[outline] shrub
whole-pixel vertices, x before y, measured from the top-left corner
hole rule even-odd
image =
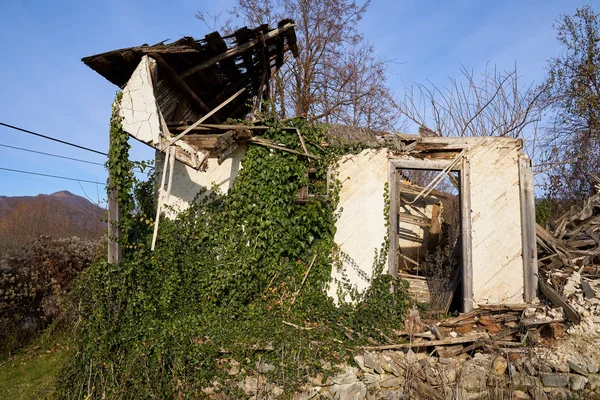
[[[46,236],[41,236],[20,250],[3,256],[0,260],[0,354],[13,350],[21,346],[65,311],[67,302],[66,295],[79,273],[97,258],[101,242],[82,239],[75,237],[56,239]]]

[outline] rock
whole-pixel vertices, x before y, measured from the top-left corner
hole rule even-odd
[[[382,378],[382,376],[378,374],[374,373],[365,372],[364,374],[363,372],[362,380],[365,384],[370,385],[374,383],[379,382]]]
[[[393,376],[379,382],[379,385],[383,388],[390,388],[402,386],[405,384],[405,378]]]
[[[584,356],[583,358],[587,368],[588,372],[594,374],[598,373],[599,367],[597,362],[590,357],[588,356]]]
[[[510,398],[513,400],[528,400],[531,398],[530,397],[526,392],[519,390],[513,390]]]
[[[511,377],[514,386],[520,388],[529,388],[536,387],[537,385],[537,379],[534,377],[529,375],[518,373]]]
[[[572,375],[570,378],[570,386],[571,390],[578,391],[583,390],[587,384],[588,380],[586,377],[579,375]]]
[[[485,315],[479,318],[477,322],[482,325],[484,326],[488,326],[493,324],[493,321],[489,316]]]
[[[452,366],[447,366],[440,370],[440,374],[442,379],[442,384],[453,384],[455,383],[458,376],[458,373],[456,368]]]
[[[600,388],[600,376],[595,374],[591,375],[588,375],[588,379],[587,388],[593,391],[594,391]]]
[[[566,373],[570,372],[571,369],[569,363],[561,357],[554,353],[551,353],[547,356],[546,361],[550,367],[552,367],[555,371],[560,372]]]
[[[533,366],[531,361],[529,360],[525,360],[524,364],[523,362],[523,367],[526,373],[533,376],[537,375],[537,369]]]
[[[572,371],[577,373],[581,375],[587,375],[587,368],[584,369],[583,367],[570,360],[567,361],[567,362],[569,366]]]
[[[339,385],[344,385],[353,383],[358,380],[356,372],[358,371],[357,369],[349,366],[343,366],[344,372],[337,375],[333,377],[327,378],[331,383]]]
[[[508,364],[507,360],[503,357],[501,356],[497,356],[492,362],[492,373],[497,376],[502,376],[505,374]]]
[[[410,399],[409,394],[407,394],[405,390],[401,389],[402,390],[397,390],[395,391],[391,390],[387,390],[380,392],[376,398],[379,400],[399,400]]]
[[[438,362],[443,365],[447,365],[452,363],[452,359],[448,358],[446,358],[440,357],[439,359],[438,357]]]
[[[355,355],[353,358],[358,366],[360,370],[362,370],[363,372],[370,373],[374,371],[370,368],[367,368],[364,363],[364,357],[360,355]]]
[[[365,385],[361,382],[358,381],[353,383],[347,384],[335,384],[329,388],[329,392],[333,395],[333,399],[338,400],[362,400],[366,397],[367,389]]]
[[[542,381],[543,385],[547,387],[561,388],[567,386],[569,382],[569,376],[564,374],[552,373],[544,373],[540,374]]]
[[[487,372],[488,368],[475,362],[471,361],[472,362],[467,362],[463,365],[463,369],[460,378],[459,385],[469,392],[478,392],[486,387],[487,377]]]
[[[543,389],[539,387],[537,387],[529,389],[529,393],[533,399],[538,400],[548,400],[548,398],[546,394]]]
[[[568,400],[572,397],[569,392],[565,389],[559,388],[554,388],[549,392],[548,391],[547,396],[548,400]]]
[[[402,375],[404,370],[405,370],[407,365],[406,360],[403,353],[394,352],[388,353],[387,354],[394,362],[400,375]]]
[[[365,352],[363,358],[364,356],[364,366],[369,369],[374,370],[378,373],[383,374],[384,372],[372,353]]]
[[[429,367],[431,366],[426,366],[423,370],[424,373],[427,381],[430,385],[434,386],[438,386],[442,383],[440,377],[440,372],[436,369]]]
[[[409,349],[406,353],[406,361],[410,364],[415,363],[419,360],[417,356],[412,349]]]
[[[396,376],[400,376],[400,370],[396,367],[396,363],[393,361],[391,357],[385,354],[381,354],[379,358],[381,368],[385,371],[385,372],[394,374]]]

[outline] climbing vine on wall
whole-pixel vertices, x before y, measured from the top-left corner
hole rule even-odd
[[[109,168],[126,209],[122,222],[128,226],[127,249],[120,264],[97,263],[86,271],[75,294],[81,305],[78,351],[62,373],[58,393],[63,397],[109,398],[194,397],[204,388],[215,384],[234,398],[242,395],[225,383],[231,379],[226,372],[233,363],[239,363],[241,377],[256,373],[259,364],[266,363],[273,367],[263,372],[267,379],[290,393],[309,376],[351,357],[354,346],[374,341],[384,341],[388,330],[400,328],[407,302],[404,287],[394,293],[390,292],[391,277],[382,273],[385,248],[376,260],[377,271],[368,290],[355,296],[355,302],[336,304],[327,294],[334,257],[334,238],[339,182],[326,197],[325,185],[313,185],[316,196],[303,205],[295,201],[300,188],[307,185],[309,161],[306,157],[257,146],[249,146],[240,172],[228,193],[220,193],[217,186],[203,190],[191,207],[172,220],[162,219],[156,250],[150,251],[154,205],[153,181],[135,182],[127,156],[127,145],[118,116],[114,111],[111,126],[112,153]],[[340,147],[321,145],[325,138],[323,128],[294,119],[287,125],[298,127],[310,153],[320,156],[309,165],[317,170],[317,180],[326,181],[327,169],[343,151]],[[298,136],[282,129],[281,121],[272,119],[262,122],[270,126],[264,137],[293,149],[301,150]]]

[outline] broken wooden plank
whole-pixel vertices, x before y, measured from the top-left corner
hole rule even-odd
[[[314,159],[318,159],[321,157],[314,155],[310,154],[306,154],[286,147],[281,145],[278,145],[266,139],[253,137],[248,140],[248,143],[260,145],[271,148],[291,153],[303,156]]]
[[[576,324],[580,323],[581,318],[577,311],[561,296],[551,287],[547,284],[541,279],[538,280],[539,287],[542,292],[550,300],[558,307],[562,307],[567,316],[570,321]]]
[[[184,131],[169,141],[166,147],[168,147],[188,133],[195,127],[205,121],[229,103],[247,89],[242,88],[214,109],[209,112],[188,128]]]
[[[382,350],[405,349],[420,347],[442,346],[466,343],[469,343],[484,339],[489,339],[489,335],[486,333],[479,333],[468,336],[455,338],[451,338],[440,340],[433,340],[428,342],[410,343],[395,344],[379,346],[362,346],[361,349],[366,350]]]

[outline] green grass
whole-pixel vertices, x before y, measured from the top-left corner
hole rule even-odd
[[[59,370],[69,357],[71,351],[67,345],[58,341],[50,344],[35,343],[23,349],[18,353],[0,362],[0,399],[53,399],[55,379]]]

